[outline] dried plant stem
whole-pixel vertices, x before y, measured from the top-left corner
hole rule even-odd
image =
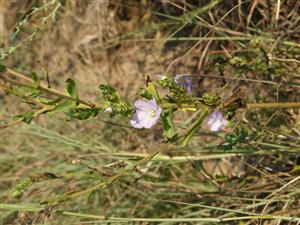
[[[53,106],[44,106],[44,107],[34,112],[33,118],[35,118],[41,115],[42,114],[48,112],[46,111],[50,111],[55,107]],[[1,125],[0,126],[0,130],[3,129],[7,128],[11,126],[13,126],[19,124],[23,122],[22,120],[15,120],[17,121],[13,121],[7,124]],[[1,84],[0,87],[2,87]]]
[[[73,100],[77,102],[87,106],[93,108],[97,105],[96,104],[84,100],[80,98],[78,99],[73,98],[68,95],[65,94],[52,88],[49,88],[43,85],[38,85],[40,86],[38,88],[42,91],[44,91],[59,97],[62,97],[68,99]],[[6,72],[11,75],[15,77],[28,82],[31,84],[35,83],[34,82],[32,79],[22,74],[8,68],[6,68]],[[24,86],[28,86],[28,84],[21,83],[17,81],[9,79],[8,81],[12,83],[13,83]]]
[[[275,109],[276,108],[300,108],[300,102],[277,102],[273,103],[246,103],[245,108],[249,109],[254,109],[271,108]],[[52,88],[49,88],[43,85],[40,85],[39,88],[42,91],[44,91],[54,95],[57,96],[76,101],[88,107],[95,108],[93,107],[98,107],[100,106],[90,101],[87,101],[83,99],[79,98],[80,99],[75,99],[59,91]],[[24,75],[13,70],[8,68],[6,68],[6,72],[12,76],[28,82],[31,84],[35,83],[34,82],[33,80],[25,75]],[[180,108],[185,109],[185,108],[198,110],[196,109],[201,108],[203,108],[203,104],[191,104],[187,105],[180,105]],[[30,86],[29,84],[25,84],[17,81],[15,80],[8,79],[6,78],[9,82],[20,85],[26,86]]]
[[[236,217],[214,218],[210,217],[188,218],[181,217],[177,218],[142,218],[134,217],[130,218],[114,217],[109,217],[105,216],[88,214],[76,212],[66,211],[56,211],[61,215],[68,216],[72,216],[84,218],[89,219],[95,219],[98,221],[89,221],[97,223],[101,222],[105,223],[112,222],[126,223],[131,222],[174,222],[178,223],[189,222],[207,222],[222,223],[231,221],[254,220],[260,219],[277,220],[281,220],[293,222],[300,222],[300,217],[294,217],[275,215],[264,214],[262,215],[249,215]],[[43,208],[39,207],[22,205],[6,204],[0,204],[0,209],[9,210],[18,210],[30,212],[43,212]]]
[[[300,102],[277,102],[275,103],[247,103],[246,106],[247,109],[255,109],[270,108],[274,108],[272,109],[278,108],[300,108]]]

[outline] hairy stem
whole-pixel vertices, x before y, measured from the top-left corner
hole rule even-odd
[[[250,110],[252,109],[273,108],[273,109],[278,108],[300,108],[300,102],[277,102],[275,103],[246,103],[244,107],[245,108]],[[86,100],[80,98],[78,99],[73,98],[57,90],[52,88],[49,88],[43,85],[40,85],[39,88],[42,91],[44,91],[53,95],[57,96],[76,101],[84,105],[92,108],[96,107],[100,107],[98,105],[90,101],[86,101]],[[6,72],[10,75],[28,82],[31,84],[34,84],[34,81],[30,78],[9,68],[6,68]],[[204,104],[194,103],[190,104],[183,104],[179,105],[179,108],[185,109],[186,108],[190,110],[192,109],[196,110],[200,108],[203,108]],[[8,81],[17,85],[30,86],[29,84],[25,84],[14,80],[5,78]],[[165,106],[169,107],[169,103]],[[0,75],[5,76],[1,74],[0,74]]]
[[[39,85],[38,89],[54,95],[60,97],[62,97],[68,99],[73,100],[77,102],[90,107],[93,108],[97,105],[93,103],[79,98],[79,99],[72,98],[72,97],[63,93],[52,88],[49,88],[43,85]],[[27,86],[31,87],[31,84],[35,84],[34,83],[34,81],[30,78],[24,75],[12,70],[8,68],[7,67],[6,72],[15,77],[23,80],[29,82],[30,84],[21,83],[21,82],[7,78],[4,78],[11,83],[12,83],[23,86]]]

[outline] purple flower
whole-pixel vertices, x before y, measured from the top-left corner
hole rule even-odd
[[[214,111],[214,112],[210,114],[207,120],[208,126],[209,124],[209,129],[214,132],[216,132],[223,129],[228,123],[228,121],[227,120],[223,118],[222,114],[218,111]]]
[[[162,108],[158,106],[155,99],[150,100],[137,100],[134,105],[135,107],[135,113],[134,113],[130,122],[133,127],[138,128],[145,128],[149,129],[150,128],[156,123],[159,118],[162,111]]]
[[[192,94],[193,88],[194,90],[194,85],[193,81],[191,77],[187,75],[177,75],[174,77],[174,81],[178,84],[186,88],[189,94]]]
[[[106,108],[104,110],[105,113],[110,114],[113,112],[112,108],[110,107]]]

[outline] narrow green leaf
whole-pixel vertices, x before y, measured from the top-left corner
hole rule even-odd
[[[152,81],[150,79],[148,75],[147,80],[147,85],[146,89],[159,103],[160,99],[160,98],[156,88]]]
[[[76,102],[72,100],[66,100],[56,106],[50,113],[51,114],[53,114],[59,112],[65,112],[72,109],[76,107]]]
[[[160,80],[157,81],[157,83],[163,87],[168,87],[169,90],[172,95],[177,96],[183,96],[187,95],[187,91],[186,88],[183,87],[178,84],[172,79],[168,77],[167,78]]]
[[[37,101],[43,104],[48,105],[54,105],[61,101],[63,98],[64,97],[59,97],[54,99],[50,99],[39,97],[41,98],[36,98],[36,102]]]
[[[103,99],[110,102],[119,102],[120,100],[120,99],[115,89],[112,87],[108,85],[101,84],[99,87],[100,90],[102,91]]]
[[[70,79],[69,78],[66,82],[66,88],[67,92],[72,98],[77,99],[79,98],[77,87],[77,86],[74,80]]]
[[[149,100],[153,99],[154,96],[145,88],[142,88],[140,87],[137,92],[137,94],[144,98],[148,99]]]
[[[24,122],[29,124],[32,120],[34,117],[34,112],[25,112],[25,113],[13,116],[13,119],[16,120],[20,120]]]
[[[99,109],[95,108],[87,108],[85,109],[73,109],[69,110],[65,113],[68,119],[75,119],[73,118],[80,120],[86,120],[97,116],[99,112]]]
[[[173,138],[176,134],[177,135],[174,130],[173,121],[172,123],[173,118],[174,108],[170,108],[168,109],[163,111],[161,118],[162,118],[163,126],[163,133],[165,137],[169,140]]]
[[[30,178],[25,178],[18,182],[14,189],[12,193],[12,197],[14,198],[18,198],[22,196],[23,193],[25,188],[26,188],[32,184],[32,182]]]
[[[15,92],[19,95],[23,97],[29,97],[34,98],[40,95],[41,94],[40,90],[39,90],[35,87],[21,86],[17,86],[19,87],[14,87]]]

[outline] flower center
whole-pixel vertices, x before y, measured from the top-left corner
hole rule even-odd
[[[156,111],[152,109],[152,110],[149,111],[149,116],[151,117],[155,117],[156,113]]]

